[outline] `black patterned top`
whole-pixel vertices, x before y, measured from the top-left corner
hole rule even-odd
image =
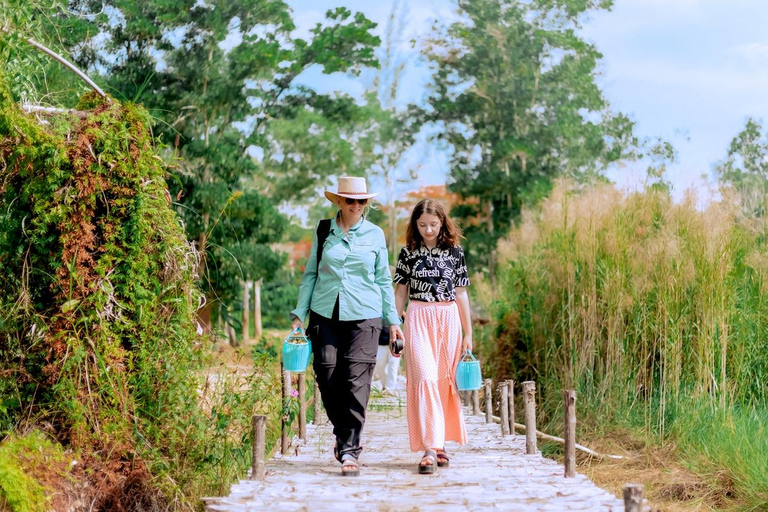
[[[399,255],[393,280],[395,283],[409,286],[409,300],[428,302],[439,302],[456,301],[456,288],[465,287],[470,284],[463,249],[459,246],[447,249],[429,249],[422,243],[420,247],[413,251],[409,251],[407,247],[403,247]]]

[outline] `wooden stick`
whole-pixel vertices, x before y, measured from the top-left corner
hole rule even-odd
[[[515,435],[515,430],[514,425],[515,421],[514,392],[514,380],[507,380],[508,394],[508,409],[509,429],[511,435]]]
[[[525,417],[526,439],[526,454],[536,454],[537,450],[536,433],[535,388],[535,382],[531,381],[527,381],[523,383],[523,392],[525,403]]]
[[[508,389],[506,381],[499,382],[500,404],[501,430],[502,436],[506,436],[510,434],[508,415],[509,410],[508,399]]]
[[[263,480],[265,475],[265,460],[266,438],[266,429],[267,417],[263,415],[255,415],[253,418],[253,435],[252,458],[252,466],[251,479],[256,480]]]
[[[563,390],[564,408],[564,436],[565,442],[564,465],[564,476],[567,478],[572,478],[576,476],[575,465],[576,467],[575,452],[576,430],[576,417],[575,412],[576,390]]]
[[[84,120],[90,112],[72,109],[65,109],[41,106],[39,105],[24,104],[20,107],[24,112],[34,114],[53,116],[65,114],[74,116]]]
[[[623,492],[625,512],[642,512],[642,507],[644,496],[644,486],[641,484],[629,484],[624,485]]]
[[[492,422],[492,385],[492,379],[484,379],[485,401],[486,423]]]
[[[283,369],[282,374],[282,401],[284,413],[282,416],[281,427],[281,453],[286,454],[290,446],[289,433],[290,428],[288,411],[291,385],[291,374]]]
[[[479,398],[479,391],[477,390],[473,390],[472,393],[472,401],[473,415],[480,415],[481,413]]]
[[[69,69],[101,96],[106,98],[106,95],[101,88],[100,88],[89,78],[73,64],[60,55],[34,40],[30,38],[25,39],[22,37],[26,43],[40,50],[53,58]],[[6,28],[0,26],[0,31],[10,34],[10,31]]]
[[[306,431],[306,414],[307,410],[306,399],[306,377],[305,373],[299,373],[298,380],[299,406],[299,437],[302,441],[306,441],[307,434]]]
[[[318,425],[325,422],[325,417],[322,405],[321,397],[319,387],[315,379],[314,386],[314,415],[313,424]]]

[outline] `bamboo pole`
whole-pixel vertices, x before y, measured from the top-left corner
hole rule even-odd
[[[484,379],[485,401],[486,423],[492,422],[492,379]]]
[[[576,436],[576,420],[575,411],[576,391],[572,390],[563,390],[564,408],[564,438],[565,442],[564,461],[564,476],[567,478],[572,478],[576,476],[575,466],[576,466],[575,452]]]
[[[289,436],[289,432],[290,428],[288,411],[291,385],[291,376],[290,372],[285,371],[283,367],[282,374],[282,396],[283,412],[281,424],[281,453],[283,454],[287,453],[290,445]]]
[[[242,301],[243,305],[242,326],[242,337],[244,345],[248,345],[250,341],[250,306],[249,281],[246,280],[242,282],[243,286],[243,292]]]
[[[265,460],[266,438],[266,429],[267,417],[263,415],[255,415],[253,418],[253,435],[252,458],[252,466],[251,479],[256,480],[263,480],[265,475]]]
[[[306,431],[306,415],[307,411],[306,398],[306,374],[302,372],[298,376],[299,409],[299,437],[302,441],[306,441],[307,434]]]
[[[536,431],[535,390],[535,382],[531,381],[527,381],[523,383],[523,392],[525,403],[525,418],[526,440],[526,454],[536,454],[537,450]]]
[[[31,38],[25,38],[21,37],[26,43],[47,54],[66,67],[75,74],[101,96],[106,98],[106,95],[102,89],[97,85],[77,67],[62,56]],[[12,33],[5,27],[0,27],[0,31],[8,34]]]
[[[260,279],[253,282],[254,321],[254,336],[256,343],[261,339],[263,331],[261,301],[261,288],[262,280]]]
[[[508,394],[508,411],[509,429],[511,435],[515,435],[515,426],[514,428],[515,421],[514,392],[514,380],[507,380]]]
[[[642,512],[642,507],[644,496],[644,486],[641,484],[633,484],[629,483],[624,486],[623,490],[624,506],[625,512]]]
[[[499,382],[500,405],[499,410],[500,410],[501,426],[501,430],[502,436],[506,436],[510,434],[508,415],[509,410],[508,405],[508,389],[506,381]]]
[[[480,415],[481,413],[480,405],[479,400],[479,391],[477,390],[473,390],[472,393],[472,401],[473,415]]]
[[[316,426],[327,421],[326,420],[322,406],[321,397],[319,387],[316,381],[314,383],[314,417],[313,422]]]

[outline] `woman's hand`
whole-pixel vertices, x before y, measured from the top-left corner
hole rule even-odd
[[[393,340],[399,339],[405,341],[403,333],[399,325],[390,325],[389,330],[390,328],[390,352],[392,356],[397,358],[401,357],[402,352],[396,354],[393,349]]]
[[[462,353],[465,353],[467,351],[472,352],[473,350],[473,338],[471,333],[469,333],[464,336],[462,344]]]
[[[292,322],[291,327],[292,331],[303,327],[303,324],[302,320],[297,317],[295,317]]]

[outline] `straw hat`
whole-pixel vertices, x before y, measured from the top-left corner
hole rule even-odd
[[[357,177],[342,176],[338,178],[337,192],[333,192],[329,190],[325,190],[325,197],[335,203],[339,197],[358,199],[369,199],[379,194],[377,193],[368,193],[365,178]]]

